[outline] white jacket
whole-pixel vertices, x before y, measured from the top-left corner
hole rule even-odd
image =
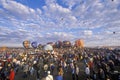
[[[48,75],[46,78],[46,80],[53,80],[53,76],[52,75]]]
[[[89,67],[86,67],[85,69],[85,73],[88,75],[90,75],[90,71]]]

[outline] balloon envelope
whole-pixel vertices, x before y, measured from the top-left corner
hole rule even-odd
[[[61,41],[57,41],[55,44],[55,47],[59,48],[62,47],[62,42]]]
[[[71,47],[71,42],[69,41],[63,41],[63,47]]]
[[[43,49],[46,50],[53,50],[53,47],[50,45],[45,45]]]
[[[43,45],[41,44],[39,44],[38,47],[40,49],[42,49]]]
[[[8,48],[4,46],[0,48],[1,51],[6,51],[7,49]]]
[[[27,41],[23,41],[23,45],[25,48],[29,48],[30,45],[30,41],[26,40]]]
[[[84,46],[84,41],[81,39],[79,39],[75,41],[75,46],[78,47],[83,48]]]
[[[37,42],[32,42],[31,45],[33,48],[37,48]]]

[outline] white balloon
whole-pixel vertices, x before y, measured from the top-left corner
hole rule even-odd
[[[48,44],[49,45],[45,45],[43,49],[46,50],[53,50],[53,47],[52,46]]]

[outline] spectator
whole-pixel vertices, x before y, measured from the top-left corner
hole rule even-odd
[[[53,77],[50,73],[50,71],[48,71],[48,76],[47,74],[46,80],[53,80]]]
[[[78,65],[75,65],[76,75],[76,80],[79,80],[79,69]]]
[[[89,79],[90,75],[90,70],[88,64],[85,69],[86,78],[87,76]]]
[[[98,73],[99,79],[100,80],[105,80],[105,74],[102,68],[100,68]]]
[[[14,68],[11,68],[9,78],[9,80],[14,80],[15,76]]]
[[[59,75],[57,75],[55,80],[63,80],[63,76]]]

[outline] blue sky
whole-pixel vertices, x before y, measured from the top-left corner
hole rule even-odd
[[[27,40],[32,41],[30,42],[36,41],[39,43],[44,44],[48,42],[55,42],[59,40],[63,41],[66,40],[70,40],[73,44],[75,40],[79,39],[83,39],[85,44],[85,46],[120,46],[120,0],[70,0],[0,0],[0,46],[22,46],[22,41]],[[112,33],[115,32],[115,34]]]

